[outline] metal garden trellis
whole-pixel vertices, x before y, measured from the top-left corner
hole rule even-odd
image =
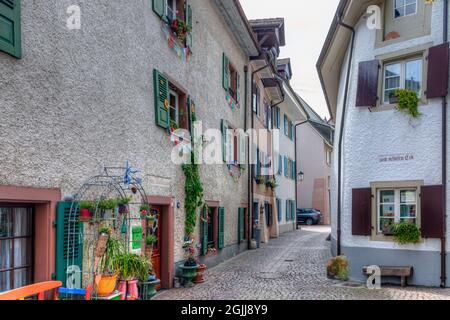
[[[67,257],[66,270],[66,281],[68,289],[82,289],[84,271],[71,267],[75,265],[75,247],[80,243],[83,236],[83,228],[79,228],[79,216],[80,202],[90,196],[95,202],[95,211],[92,231],[89,235],[94,239],[98,238],[100,222],[107,220],[115,224],[117,223],[119,217],[114,217],[106,219],[99,218],[99,201],[110,198],[113,193],[115,197],[124,198],[138,194],[142,202],[136,203],[129,203],[132,205],[145,204],[149,205],[147,199],[147,194],[142,185],[142,179],[138,176],[139,170],[132,168],[127,161],[126,167],[104,167],[102,173],[88,179],[79,189],[73,198],[67,223],[67,248],[66,253]],[[130,213],[125,218],[126,220],[126,247],[129,251],[132,238],[130,241],[130,224],[132,220],[141,220],[141,218],[132,218]],[[89,266],[87,273],[88,277],[87,283],[92,284],[96,270],[93,270],[93,266]],[[90,249],[93,253],[95,249],[95,244]],[[76,279],[81,279],[81,283],[77,283]],[[71,294],[67,298],[74,298]],[[78,284],[80,288],[75,288]]]

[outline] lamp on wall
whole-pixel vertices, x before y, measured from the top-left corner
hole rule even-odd
[[[303,180],[304,182],[304,172],[302,171],[301,170],[298,174],[298,180],[302,182]]]

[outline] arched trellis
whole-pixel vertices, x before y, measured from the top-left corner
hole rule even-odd
[[[139,176],[139,170],[132,168],[127,161],[126,167],[104,167],[102,172],[98,175],[92,177],[85,181],[73,197],[68,219],[67,220],[67,228],[66,269],[66,279],[67,287],[73,289],[80,289],[84,285],[80,284],[78,288],[73,279],[82,279],[86,276],[85,284],[92,284],[94,279],[93,260],[88,258],[90,264],[85,272],[70,267],[75,265],[76,253],[76,248],[80,243],[82,238],[88,236],[94,242],[98,238],[100,229],[101,223],[106,222],[112,223],[115,227],[118,224],[120,215],[116,211],[112,218],[105,219],[100,216],[99,201],[110,198],[125,198],[130,197],[140,199],[139,203],[135,201],[129,205],[140,205],[145,204],[149,205],[146,191],[142,185],[142,180]],[[80,224],[79,216],[80,206],[80,201],[86,200],[93,201],[94,205],[94,213],[92,221],[89,228],[90,232],[86,234]],[[132,220],[141,220],[140,216],[134,219],[130,213],[121,219],[125,219],[126,226],[125,243],[128,251],[132,240],[130,236],[130,228]],[[88,253],[93,259],[96,244],[92,243]]]

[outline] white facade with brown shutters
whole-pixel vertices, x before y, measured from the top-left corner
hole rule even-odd
[[[329,107],[336,124],[335,143],[331,182],[332,241],[333,253],[336,254],[340,241],[340,253],[350,258],[350,279],[366,281],[361,268],[368,265],[390,266],[413,266],[414,272],[410,284],[440,286],[443,270],[449,275],[450,268],[447,262],[446,270],[441,268],[441,238],[443,229],[442,156],[442,95],[446,95],[448,83],[448,44],[439,47],[443,42],[443,1],[436,1],[431,6],[419,0],[413,6],[393,8],[393,1],[348,1],[342,0],[336,14],[342,17],[342,21],[355,29],[354,50],[351,50],[351,33],[349,29],[339,25],[335,18],[318,63],[318,69]],[[420,96],[419,111],[423,115],[415,120],[405,113],[397,111],[389,99],[390,90],[397,87],[415,89]],[[421,230],[422,238],[419,244],[400,245],[388,234],[389,224],[401,221],[414,221]],[[367,7],[373,4],[381,5],[383,29],[379,30],[368,28],[368,20],[364,17]],[[338,194],[339,149],[342,150],[342,174],[341,195]],[[350,63],[348,90],[346,90],[347,71]],[[343,126],[342,145],[339,145],[342,122]],[[339,195],[342,199],[340,211],[337,206]],[[338,212],[342,213],[338,226]],[[345,119],[341,122],[345,107]],[[447,190],[446,200],[448,204],[449,195]],[[445,226],[450,230],[448,219]],[[446,246],[448,251],[449,242],[447,237]]]

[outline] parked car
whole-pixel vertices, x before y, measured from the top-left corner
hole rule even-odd
[[[319,210],[307,208],[305,209],[297,209],[297,218],[298,224],[315,225],[319,224],[322,220],[323,215],[322,214]]]

